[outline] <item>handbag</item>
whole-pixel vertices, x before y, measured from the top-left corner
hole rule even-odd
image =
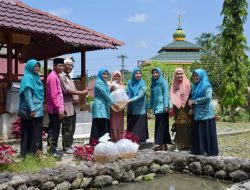
[[[33,118],[30,117],[30,113],[31,113],[28,108],[20,108],[18,112],[18,116],[22,119],[27,119],[31,120]]]
[[[174,132],[176,132],[176,123],[173,123],[172,128],[171,126],[171,131]]]

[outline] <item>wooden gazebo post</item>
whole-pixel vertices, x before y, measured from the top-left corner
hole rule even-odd
[[[83,91],[86,87],[86,50],[83,48],[81,52],[81,88]]]
[[[44,59],[44,84],[46,84],[46,82],[48,74],[48,69],[47,71],[48,65],[48,60],[46,59]]]
[[[81,77],[80,82],[81,90],[84,90],[86,87],[86,50],[83,48],[81,52]],[[80,98],[81,102],[80,104],[83,109],[87,109],[85,108],[86,104],[85,99],[81,96]]]
[[[12,62],[12,50],[13,48],[12,37],[11,33],[7,33],[7,75],[8,83],[12,82],[12,69],[13,71]]]
[[[14,79],[17,80],[18,80],[18,73],[19,75],[18,66],[18,56],[19,52],[18,48],[15,48],[15,75]]]

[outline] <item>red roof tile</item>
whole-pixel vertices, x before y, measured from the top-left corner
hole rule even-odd
[[[0,0],[0,18],[1,16],[0,24],[0,28],[8,29],[12,29],[29,32],[35,32],[42,33],[59,37],[62,40],[66,43],[81,46],[92,46],[98,49],[109,48],[113,49],[124,44],[124,43],[115,39],[102,34],[90,29],[86,28],[63,19],[40,10],[32,8],[24,4],[20,1],[16,0]]]

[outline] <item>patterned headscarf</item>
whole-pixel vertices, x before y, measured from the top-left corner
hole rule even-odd
[[[183,69],[181,68],[177,68],[175,71],[173,78],[171,87],[170,92],[170,99],[174,105],[178,108],[183,107],[185,106],[188,99],[191,91],[191,87],[190,82],[184,73]],[[181,71],[183,74],[183,79],[181,82],[181,83],[177,80],[176,75],[178,71]]]

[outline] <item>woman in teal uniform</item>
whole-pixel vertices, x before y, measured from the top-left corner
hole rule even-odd
[[[146,97],[146,86],[144,81],[141,76],[142,72],[140,68],[135,68],[133,71],[132,75],[131,80],[128,81],[128,85],[126,87],[126,91],[129,97],[129,99],[127,111],[127,129],[128,131],[133,133],[139,137],[140,142],[146,142],[146,138],[147,140],[149,136],[148,133],[148,127],[146,109],[147,104]]]
[[[151,89],[150,108],[152,109],[152,113],[155,114],[155,131],[154,135],[155,143],[159,145],[153,150],[167,150],[168,148],[167,144],[172,144],[171,139],[169,131],[169,115],[168,111],[169,107],[169,90],[168,85],[166,81],[163,77],[161,72],[159,68],[153,68],[152,71],[151,85]]]
[[[212,102],[212,87],[208,79],[207,74],[203,69],[198,69],[194,70],[192,75],[194,83],[191,94],[191,100],[189,100],[189,105],[192,105],[194,109],[194,120],[195,122],[193,131],[192,152],[193,154],[198,155],[213,156],[219,154],[216,130],[215,114],[214,109]]]
[[[90,138],[90,143],[92,142],[91,140],[93,139],[97,140],[106,133],[110,133],[110,127],[109,123],[110,115],[110,107],[113,105],[115,109],[120,109],[119,105],[116,104],[110,97],[110,90],[108,85],[106,81],[108,80],[108,70],[104,69],[100,69],[97,77],[94,89],[94,101],[92,107],[92,124]]]

